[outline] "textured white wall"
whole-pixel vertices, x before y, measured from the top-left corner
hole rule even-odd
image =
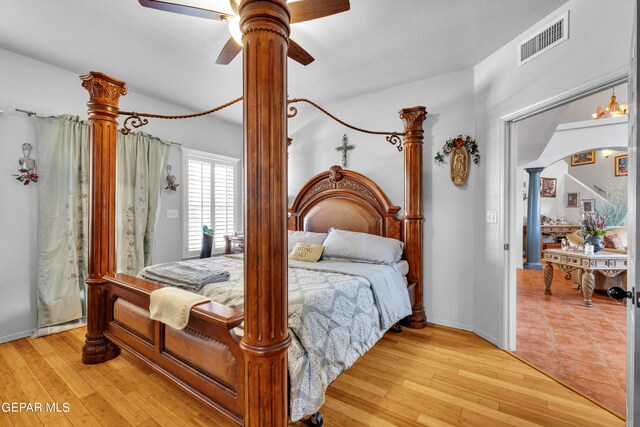
[[[21,113],[13,112],[15,108],[35,111],[41,115],[75,114],[85,118],[88,93],[82,87],[77,74],[0,49],[0,63],[3,67],[0,82],[0,108],[5,112],[0,117],[0,138],[3,154],[0,158],[0,234],[3,243],[0,247],[0,342],[11,340],[30,333],[36,323],[36,286],[37,184],[24,187],[9,176],[18,170],[17,159],[22,156],[20,145],[25,142],[35,143],[34,120]],[[202,118],[185,121],[169,121],[153,120],[143,131],[182,144],[186,147],[237,157],[242,153],[242,127],[212,118]],[[181,190],[173,194],[164,193],[154,259],[159,262],[180,259],[181,219],[166,220],[166,209],[181,209]],[[121,109],[182,115],[189,112],[185,109],[134,93],[136,88],[130,88],[129,94],[122,98]],[[180,150],[172,147],[169,161],[176,176],[181,177]],[[117,77],[117,70],[99,70]],[[32,156],[37,158],[37,145]]]
[[[472,164],[468,183],[460,189],[450,182],[448,164],[440,166],[434,164],[433,157],[446,140],[458,134],[473,134],[473,113],[472,70],[465,70],[326,105],[328,110],[351,124],[373,130],[402,131],[403,125],[398,115],[400,108],[425,105],[429,113],[425,121],[424,170],[424,248],[425,305],[428,321],[466,329],[473,329],[473,293],[474,183],[479,168]],[[385,141],[384,137],[365,135],[346,129],[309,107],[300,104],[298,116],[288,122],[293,143],[289,151],[289,195],[293,197],[308,178],[341,162],[341,154],[335,150],[345,133],[357,148],[349,152],[348,168],[372,178],[396,205],[404,205],[404,175],[403,154]],[[484,142],[479,149],[484,152]]]
[[[613,2],[602,2],[594,0],[572,0],[540,22],[541,26],[565,11],[570,9],[570,39],[519,68],[516,64],[516,45],[529,31],[508,44],[474,67],[474,121],[477,140],[485,143],[485,161],[476,176],[475,182],[476,204],[475,226],[474,299],[474,325],[476,332],[499,346],[506,346],[507,332],[505,321],[506,305],[504,276],[505,256],[500,238],[503,218],[496,224],[488,224],[484,219],[487,210],[501,210],[502,197],[501,182],[501,172],[503,168],[500,118],[611,74],[623,70],[629,62],[630,44],[634,1],[628,0]],[[612,26],[616,28],[616,43],[610,43],[609,30]]]

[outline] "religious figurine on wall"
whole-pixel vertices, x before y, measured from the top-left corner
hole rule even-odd
[[[342,166],[343,168],[347,168],[347,152],[356,148],[356,146],[354,145],[349,145],[348,142],[348,138],[346,134],[344,134],[342,141],[342,145],[337,147],[335,147],[336,151],[341,151],[342,153]]]
[[[445,162],[445,157],[451,156],[450,165],[450,177],[455,186],[461,186],[465,184],[469,173],[469,160],[471,159],[474,164],[478,165],[480,160],[480,156],[477,143],[471,136],[458,135],[457,137],[449,139],[444,145],[441,152],[437,152],[434,160],[437,164],[441,164]]]
[[[450,176],[452,181],[456,186],[460,186],[464,184],[468,176],[469,155],[466,149],[462,147],[454,147],[451,154],[450,171]]]

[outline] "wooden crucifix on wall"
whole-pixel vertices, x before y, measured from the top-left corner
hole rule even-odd
[[[356,146],[354,145],[349,145],[348,142],[348,138],[346,134],[344,134],[342,141],[342,145],[337,147],[335,147],[336,151],[341,151],[342,153],[342,166],[343,168],[347,168],[347,152],[356,148]]]

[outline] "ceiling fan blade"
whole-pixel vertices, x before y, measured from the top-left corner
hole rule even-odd
[[[232,38],[230,38],[222,49],[216,61],[217,64],[223,65],[227,65],[242,51],[242,47]]]
[[[229,0],[229,3],[231,8],[236,15],[239,15],[239,4],[240,0]]]
[[[287,4],[291,14],[291,19],[290,23],[297,23],[316,19],[351,10],[349,0],[301,0]]]
[[[308,65],[314,61],[315,59],[304,49],[294,41],[292,39],[288,39],[290,43],[288,53],[289,58],[293,59],[303,65]]]
[[[177,4],[159,0],[139,0],[139,3],[144,7],[190,16],[214,20],[220,21],[227,20],[232,17],[228,14],[211,10],[194,7],[181,4]]]

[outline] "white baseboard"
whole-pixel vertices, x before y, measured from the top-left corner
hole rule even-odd
[[[457,329],[460,329],[465,331],[474,332],[472,327],[468,325],[455,322],[451,322],[446,320],[433,319],[429,317],[428,316],[427,323],[430,323],[442,326],[449,327]]]
[[[26,337],[31,336],[35,330],[31,329],[33,330],[29,330],[9,335],[1,337],[0,338],[0,344],[3,343],[20,339]]]
[[[463,324],[458,323],[445,320],[434,319],[428,318],[428,323],[434,324],[442,326],[449,327],[466,331],[471,332],[477,335],[487,341],[495,345],[499,348],[504,349],[498,344],[499,340],[492,336],[480,330],[469,325]]]
[[[478,329],[473,328],[472,332],[489,342],[493,344],[497,347],[504,350],[506,348],[504,348],[500,345],[500,341],[491,335],[484,332]]]

